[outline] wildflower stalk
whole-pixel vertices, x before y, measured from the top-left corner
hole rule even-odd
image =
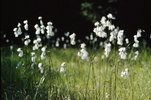
[[[12,49],[11,55],[11,59],[10,68],[11,66],[10,73],[10,77],[11,83],[12,81],[13,77],[12,79],[13,75],[13,68],[12,63],[13,55],[13,51]],[[14,70],[14,72],[15,72],[15,71]]]
[[[39,84],[36,90],[36,92],[34,96],[33,100],[36,100],[36,95],[37,97],[38,90],[40,86],[40,84]]]
[[[110,82],[109,91],[110,97],[109,95],[109,100],[112,100],[112,71],[110,77]]]
[[[132,77],[130,79],[131,83],[131,87],[132,91],[131,89],[132,93],[132,100],[134,100],[134,89],[133,91],[134,84],[133,86],[134,78],[134,73],[132,73]],[[133,67],[131,67],[132,72],[133,71]],[[135,64],[133,63],[132,63],[133,65]]]
[[[53,68],[52,56],[51,55],[51,51],[49,51],[49,64],[50,68],[49,66],[49,72],[51,69],[52,66]]]
[[[105,87],[106,84],[104,80],[103,85],[103,100],[105,100],[105,91],[106,85]]]
[[[117,93],[116,92],[117,88],[116,83],[117,85],[117,66],[115,64],[115,75],[114,73],[115,77],[115,81],[114,79],[115,83],[114,88],[114,94],[116,100],[117,97]]]
[[[51,100],[51,90],[49,86],[48,93],[48,100]]]
[[[9,100],[8,97],[7,93],[5,91],[5,99],[8,100]]]
[[[88,90],[88,86],[90,77],[91,66],[91,62],[90,61],[90,65],[88,73],[88,77],[86,83],[86,94],[85,92],[86,96],[88,93],[87,94]],[[84,98],[86,99],[87,96]]]
[[[99,85],[98,96],[99,98],[97,99],[100,99],[101,95],[100,96],[101,92],[100,86],[101,80],[102,79],[100,73],[101,73],[100,70],[102,69],[98,70],[98,74],[99,72],[98,76],[99,78],[98,79]],[[101,67],[100,66],[100,68],[101,68]]]
[[[96,86],[96,77],[95,77],[95,70],[94,70],[93,62],[91,62],[91,67],[92,67],[92,74],[93,74],[93,90],[95,90],[95,86]],[[96,95],[97,95],[97,91],[96,91]],[[94,92],[93,94],[95,94]],[[97,96],[96,96],[97,97]],[[97,98],[96,98],[97,99]]]
[[[40,80],[38,85],[36,89],[36,92],[34,96],[33,100],[37,100],[36,99],[38,92],[39,88],[43,82],[45,78],[45,75],[43,75]]]
[[[114,74],[114,83],[115,81],[114,86],[114,97],[115,95],[114,99],[118,98],[117,97],[117,66],[118,65],[114,64],[113,63],[115,71]],[[115,58],[116,56],[116,51],[114,54]],[[114,59],[113,62],[114,63],[117,61]]]

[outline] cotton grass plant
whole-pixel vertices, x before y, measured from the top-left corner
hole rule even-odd
[[[46,27],[42,17],[38,17],[39,23],[34,26],[35,30],[34,35],[34,39],[32,39],[29,33],[28,20],[24,20],[22,26],[22,23],[18,23],[17,27],[13,29],[14,35],[17,38],[23,37],[23,41],[24,46],[13,45],[13,44],[9,47],[1,47],[1,60],[2,80],[1,78],[2,86],[2,92],[1,99],[12,100],[16,99],[19,100],[42,100],[40,99],[49,100],[115,100],[119,99],[122,100],[150,100],[151,88],[150,72],[151,70],[151,52],[150,48],[139,49],[141,44],[139,40],[143,34],[144,30],[138,29],[134,38],[132,42],[125,36],[124,31],[115,26],[112,21],[116,19],[112,14],[108,14],[107,16],[103,16],[100,21],[94,22],[94,29],[90,36],[85,36],[86,40],[84,42],[77,37],[76,33],[72,33],[68,32],[63,35],[65,36],[57,37],[53,25],[51,21],[47,22],[47,26]],[[88,46],[96,47],[98,49],[94,49]],[[49,43],[44,43],[45,40]],[[79,48],[74,48],[76,46]],[[52,38],[56,37],[56,39]]]

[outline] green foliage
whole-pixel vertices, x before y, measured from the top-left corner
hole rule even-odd
[[[87,20],[93,23],[99,20],[100,20],[100,16],[105,15],[109,14],[107,13],[109,12],[115,15],[116,13],[117,15],[117,9],[114,5],[115,2],[118,2],[115,0],[101,0],[101,1],[99,0],[95,2],[86,1],[82,3],[81,4],[81,15],[85,17]],[[110,2],[111,1],[113,2]]]
[[[8,100],[42,100],[40,99],[47,100],[84,100],[82,99],[89,100],[100,100],[104,99],[117,100],[117,99],[124,100],[151,100],[151,79],[150,81],[151,73],[151,63],[150,61],[151,57],[151,53],[150,49],[144,49],[140,51],[140,55],[136,61],[130,60],[131,56],[126,60],[120,60],[116,50],[112,50],[108,59],[101,59],[103,52],[102,50],[95,50],[89,49],[90,57],[90,61],[84,61],[77,57],[78,50],[70,48],[66,49],[60,49],[48,48],[46,55],[46,60],[42,63],[44,63],[44,72],[45,73],[41,74],[38,68],[38,62],[40,62],[40,58],[37,58],[37,65],[36,63],[32,69],[31,64],[31,58],[30,54],[31,50],[30,48],[23,48],[25,54],[22,59],[17,56],[16,48],[14,48],[12,52],[9,48],[5,47],[6,48],[1,48],[1,73],[2,91],[1,98]],[[120,77],[121,71],[126,68],[128,68],[129,74],[127,78]],[[59,72],[61,62],[66,62],[65,70],[64,74]],[[36,50],[37,57],[40,57],[40,52]],[[131,50],[129,55],[133,55],[133,50]],[[18,61],[20,63],[17,68]]]
[[[92,21],[92,22],[96,21],[96,14],[97,16],[96,11],[95,13],[92,7],[94,5],[91,3],[85,2],[81,4],[82,15],[86,17],[87,19]]]

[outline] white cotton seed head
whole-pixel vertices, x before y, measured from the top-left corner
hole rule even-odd
[[[115,29],[114,30],[110,32],[110,39],[111,37],[110,41],[113,41],[117,38],[118,30],[117,28]]]
[[[84,43],[81,44],[81,49],[84,49],[86,46],[86,44]]]
[[[113,31],[115,28],[115,26],[113,25],[109,25],[108,28],[109,30]]]
[[[46,58],[46,54],[47,53],[43,52],[41,54],[41,60],[44,60]]]
[[[25,30],[28,31],[28,24],[25,24],[24,27]]]
[[[30,43],[27,41],[28,40],[24,41],[24,45],[26,46]]]
[[[78,56],[80,57],[81,56],[81,52],[78,52],[77,55]]]
[[[40,21],[40,25],[44,25],[42,19]]]
[[[108,20],[107,19],[105,26],[107,27],[111,26],[111,22]]]
[[[126,44],[129,44],[129,39],[127,37],[125,40]]]
[[[13,50],[13,45],[11,45],[10,48],[10,50]]]
[[[114,39],[114,36],[112,35],[110,35],[109,40],[111,43]]]
[[[18,37],[19,36],[17,32],[14,33],[15,37]]]
[[[18,27],[17,31],[18,35],[21,35],[22,33],[21,27]]]
[[[120,30],[118,33],[117,38],[117,44],[122,46],[123,44],[123,40],[124,36],[123,38],[124,30]]]
[[[43,25],[40,26],[41,29],[45,29],[45,26]]]
[[[76,43],[75,39],[73,38],[71,38],[70,43],[71,45],[75,45]]]
[[[139,53],[139,51],[135,51],[135,53],[133,54],[138,55]]]
[[[80,57],[81,57],[82,60],[88,60],[89,58],[89,56],[87,55],[89,55],[87,51],[85,49],[81,49],[78,53],[77,55]]]
[[[107,37],[107,33],[103,31],[98,31],[100,32],[96,32],[96,34],[98,37],[105,38]]]
[[[39,29],[41,28],[37,28],[35,34],[38,35],[39,35],[41,30]]]
[[[21,57],[23,56],[23,52],[20,47],[19,49],[18,47],[17,52],[19,53],[18,56]]]
[[[119,47],[119,55],[121,59],[126,59],[127,57],[126,48],[125,47],[121,47],[120,49]]]
[[[94,25],[96,26],[100,25],[99,24],[98,20],[97,23],[96,21]]]
[[[52,22],[47,22],[47,25],[52,25]]]
[[[37,40],[34,40],[33,43],[36,44],[37,42]]]
[[[61,37],[61,40],[64,41],[66,39],[63,37]]]
[[[46,28],[47,32],[46,30],[47,34],[47,37],[52,36],[54,36],[54,32],[52,31],[53,27],[51,22],[48,22]]]
[[[108,57],[110,52],[111,52],[111,45],[112,44],[108,43],[106,45],[105,43],[104,55],[106,58]]]
[[[45,72],[44,71],[43,66],[40,70],[40,72],[41,74]]]
[[[119,48],[120,53],[121,52],[125,52],[126,48],[124,47],[120,47],[122,48]]]
[[[21,57],[23,57],[23,51],[19,52],[18,56]]]
[[[41,42],[41,38],[39,36],[37,39],[37,42]]]
[[[65,72],[65,68],[66,62],[62,62],[64,63],[61,63],[60,69],[60,73]]]
[[[45,52],[47,47],[45,46],[40,49],[42,50],[40,51]]]
[[[61,67],[65,67],[66,63],[67,62],[63,62],[62,64],[61,62]]]
[[[112,17],[114,16],[110,13],[106,16],[110,19],[115,19],[115,17]]]
[[[32,56],[34,57],[31,57],[31,60],[33,63],[36,62],[36,56]]]
[[[125,72],[128,72],[128,68],[125,68]]]
[[[35,29],[39,28],[39,25],[37,24],[36,23],[34,27]]]
[[[17,27],[21,27],[21,23],[18,23]]]
[[[136,35],[137,37],[141,37],[142,30],[140,28],[138,31],[137,29],[137,34]]]
[[[21,48],[18,48],[17,51],[18,52],[22,51]]]
[[[82,60],[88,60],[88,53],[86,51],[81,57]]]
[[[139,43],[137,35],[134,35],[134,41],[135,43]]]
[[[28,35],[26,35],[24,39],[29,39],[31,37]]]
[[[109,98],[109,94],[107,93],[105,93],[105,97],[108,98]]]
[[[7,39],[6,42],[9,43],[9,39]]]
[[[60,73],[66,72],[65,71],[65,69],[62,65],[60,68]]]
[[[69,36],[71,39],[75,38],[76,34],[74,33]]]
[[[31,52],[31,56],[35,56],[35,52]]]
[[[3,38],[6,38],[6,34],[5,35],[4,33]]]
[[[82,60],[88,60],[88,58],[89,60],[88,53],[85,49],[81,49],[79,54],[77,55],[80,55]]]
[[[16,32],[17,30],[17,28],[14,28],[13,31]]]
[[[101,21],[100,21],[102,25],[105,25],[106,23],[106,17],[104,16],[102,16]]]
[[[134,43],[133,46],[134,48],[138,48],[139,46],[139,44],[138,43]]]
[[[28,20],[24,20],[23,23],[26,24],[28,23]]]
[[[33,48],[33,50],[38,50],[39,46],[38,48],[38,45],[34,45]]]
[[[64,35],[67,37],[68,37],[70,33],[68,32],[67,31]]]
[[[89,37],[87,36],[84,37],[86,38],[84,39],[89,40]]]
[[[42,67],[42,63],[39,63],[38,66],[38,68],[41,68]]]
[[[129,73],[128,72],[128,68],[125,69],[125,70],[121,72],[121,77],[126,78],[128,77]]]
[[[93,34],[90,34],[90,40],[91,40],[95,39],[93,38]]]
[[[40,20],[43,18],[40,16],[37,18]]]
[[[134,54],[133,60],[137,60],[139,53],[139,51],[135,51]]]
[[[58,47],[59,47],[60,43],[59,45],[59,41],[56,41],[55,46]]]

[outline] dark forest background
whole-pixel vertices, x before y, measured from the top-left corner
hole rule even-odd
[[[116,16],[115,24],[121,28],[119,29],[124,29],[127,36],[132,37],[133,39],[133,35],[137,33],[136,32],[138,28],[144,29],[146,31],[143,36],[148,39],[150,32],[151,27],[150,26],[151,24],[149,20],[151,17],[148,15],[150,15],[148,3],[144,0],[90,0],[38,0],[1,0],[1,34],[5,33],[8,34],[12,34],[13,32],[13,28],[16,27],[17,23],[22,21],[26,19],[29,20],[29,28],[31,28],[31,31],[35,32],[33,26],[40,21],[36,20],[38,16],[42,16],[45,23],[45,25],[47,21],[52,21],[54,26],[54,27],[58,29],[58,33],[62,34],[65,32],[74,32],[79,35],[83,36],[86,34],[90,34],[93,30],[94,25],[93,24],[96,20],[100,20],[100,18],[104,15],[106,15],[111,12],[112,14]]]

